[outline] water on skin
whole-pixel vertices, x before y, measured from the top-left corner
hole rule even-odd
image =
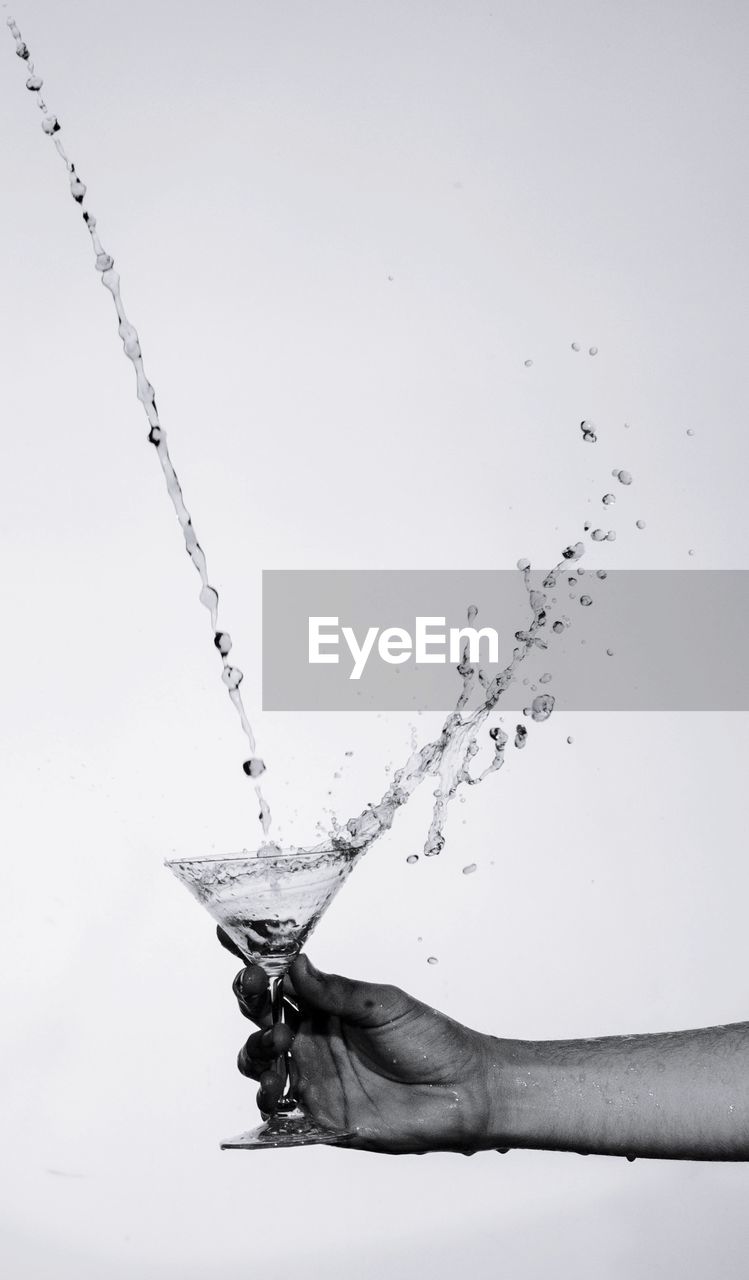
[[[232,643],[229,633],[219,628],[218,613],[219,596],[209,579],[205,554],[198,540],[191,516],[185,504],[182,489],[168,450],[165,431],[158,415],[154,390],[145,373],[138,333],[126,315],[121,295],[119,274],[114,270],[114,260],[105,250],[98,235],[95,216],[82,209],[82,216],[90,235],[95,256],[95,268],[100,272],[102,283],[112,296],[118,319],[118,330],[125,354],[135,370],[137,399],[141,402],[149,424],[148,440],[154,446],[166,483],[167,489],[181,528],[187,553],[199,575],[201,583],[199,598],[209,615],[215,646],[222,660],[222,678],[239,718],[246,740],[249,755],[243,766],[244,772],[252,780],[259,808],[259,818],[264,834],[268,834],[271,816],[258,779],[265,770],[264,762],[256,754],[255,736],[245,710],[240,690],[243,672],[228,661]],[[27,46],[14,19],[9,17],[6,23],[16,43],[16,55],[25,62],[28,75],[25,87],[35,95],[37,105],[42,113],[42,130],[51,137],[68,173],[71,195],[81,209],[87,189],[65,151],[60,137],[61,127],[56,117],[50,113],[41,93],[43,81],[36,72]]]

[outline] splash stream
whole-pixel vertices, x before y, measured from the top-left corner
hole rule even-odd
[[[407,801],[422,781],[431,776],[437,779],[432,817],[424,848],[426,857],[438,855],[445,845],[444,830],[449,803],[462,785],[475,786],[503,766],[508,736],[499,725],[488,730],[494,751],[491,761],[480,773],[472,774],[469,766],[479,750],[479,732],[514,678],[518,668],[535,648],[547,650],[548,642],[544,633],[549,621],[549,606],[557,603],[545,593],[555,588],[563,571],[585,554],[584,544],[579,541],[563,549],[562,560],[543,578],[541,591],[532,585],[530,563],[524,559],[518,562],[528,596],[532,617],[527,629],[515,632],[516,645],[511,661],[498,675],[488,681],[480,668],[468,666],[466,649],[458,671],[464,681],[455,710],[447,717],[437,738],[414,752],[402,767],[395,772],[391,783],[378,803],[369,805],[362,813],[333,830],[333,840],[363,851],[391,826],[396,813]],[[537,723],[547,720],[553,712],[554,695],[542,693],[535,696],[524,713]],[[484,694],[479,704],[465,717],[462,713],[478,684]],[[560,616],[551,623],[551,632],[557,636],[571,624]],[[515,746],[524,747],[527,735],[524,725],[517,725]],[[567,584],[578,586],[585,571],[579,568]],[[584,593],[578,601],[587,608],[593,603],[593,596]],[[615,473],[622,484],[631,484],[629,472]],[[474,606],[467,613],[471,623],[478,614]],[[607,541],[615,541],[615,530],[610,530],[605,536]],[[596,576],[599,581],[606,578],[605,570],[598,570]],[[416,854],[407,860],[416,861]]]
[[[165,478],[167,489],[183,534],[186,551],[201,580],[199,599],[209,614],[214,643],[222,662],[222,679],[237,713],[247,742],[249,754],[243,765],[244,772],[252,781],[259,807],[258,815],[263,831],[267,835],[272,817],[258,778],[265,772],[264,762],[257,756],[255,736],[244,706],[239,686],[243,679],[243,672],[228,661],[233,644],[229,633],[219,627],[218,609],[219,594],[209,581],[206,557],[196,533],[192,518],[186,506],[181,486],[168,449],[166,433],[158,414],[154,389],[146,375],[137,331],[127,317],[121,295],[120,276],[114,269],[114,259],[106,252],[98,234],[96,218],[83,207],[87,189],[65,151],[60,136],[61,126],[56,116],[50,113],[42,94],[43,80],[36,72],[29,50],[14,19],[9,16],[7,25],[16,44],[16,55],[25,62],[28,74],[25,86],[34,96],[42,117],[41,128],[51,139],[68,172],[71,196],[81,209],[83,219],[90,235],[95,257],[95,267],[101,276],[101,282],[111,295],[118,318],[118,330],[125,355],[135,370],[137,398],[141,403],[149,424],[148,440],[154,447]]]

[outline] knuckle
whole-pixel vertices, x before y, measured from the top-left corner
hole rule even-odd
[[[378,1002],[383,1007],[389,1010],[399,1005],[402,1001],[404,997],[403,991],[395,985],[387,984],[379,988],[377,993],[379,998]]]

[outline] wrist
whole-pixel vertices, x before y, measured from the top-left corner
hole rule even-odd
[[[476,1137],[483,1149],[497,1149],[547,1146],[550,1136],[549,1092],[545,1087],[545,1072],[534,1042],[502,1039],[485,1036],[485,1078],[486,1098],[484,1111],[483,1132]]]

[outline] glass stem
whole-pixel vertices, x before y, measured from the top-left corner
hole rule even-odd
[[[278,1060],[284,1083],[282,1095],[279,1101],[277,1110],[280,1112],[293,1111],[297,1105],[292,1092],[290,1076],[290,1052],[284,1052]],[[279,977],[272,980],[271,993],[271,1015],[274,1024],[286,1024],[286,1015],[283,991],[284,977]]]

